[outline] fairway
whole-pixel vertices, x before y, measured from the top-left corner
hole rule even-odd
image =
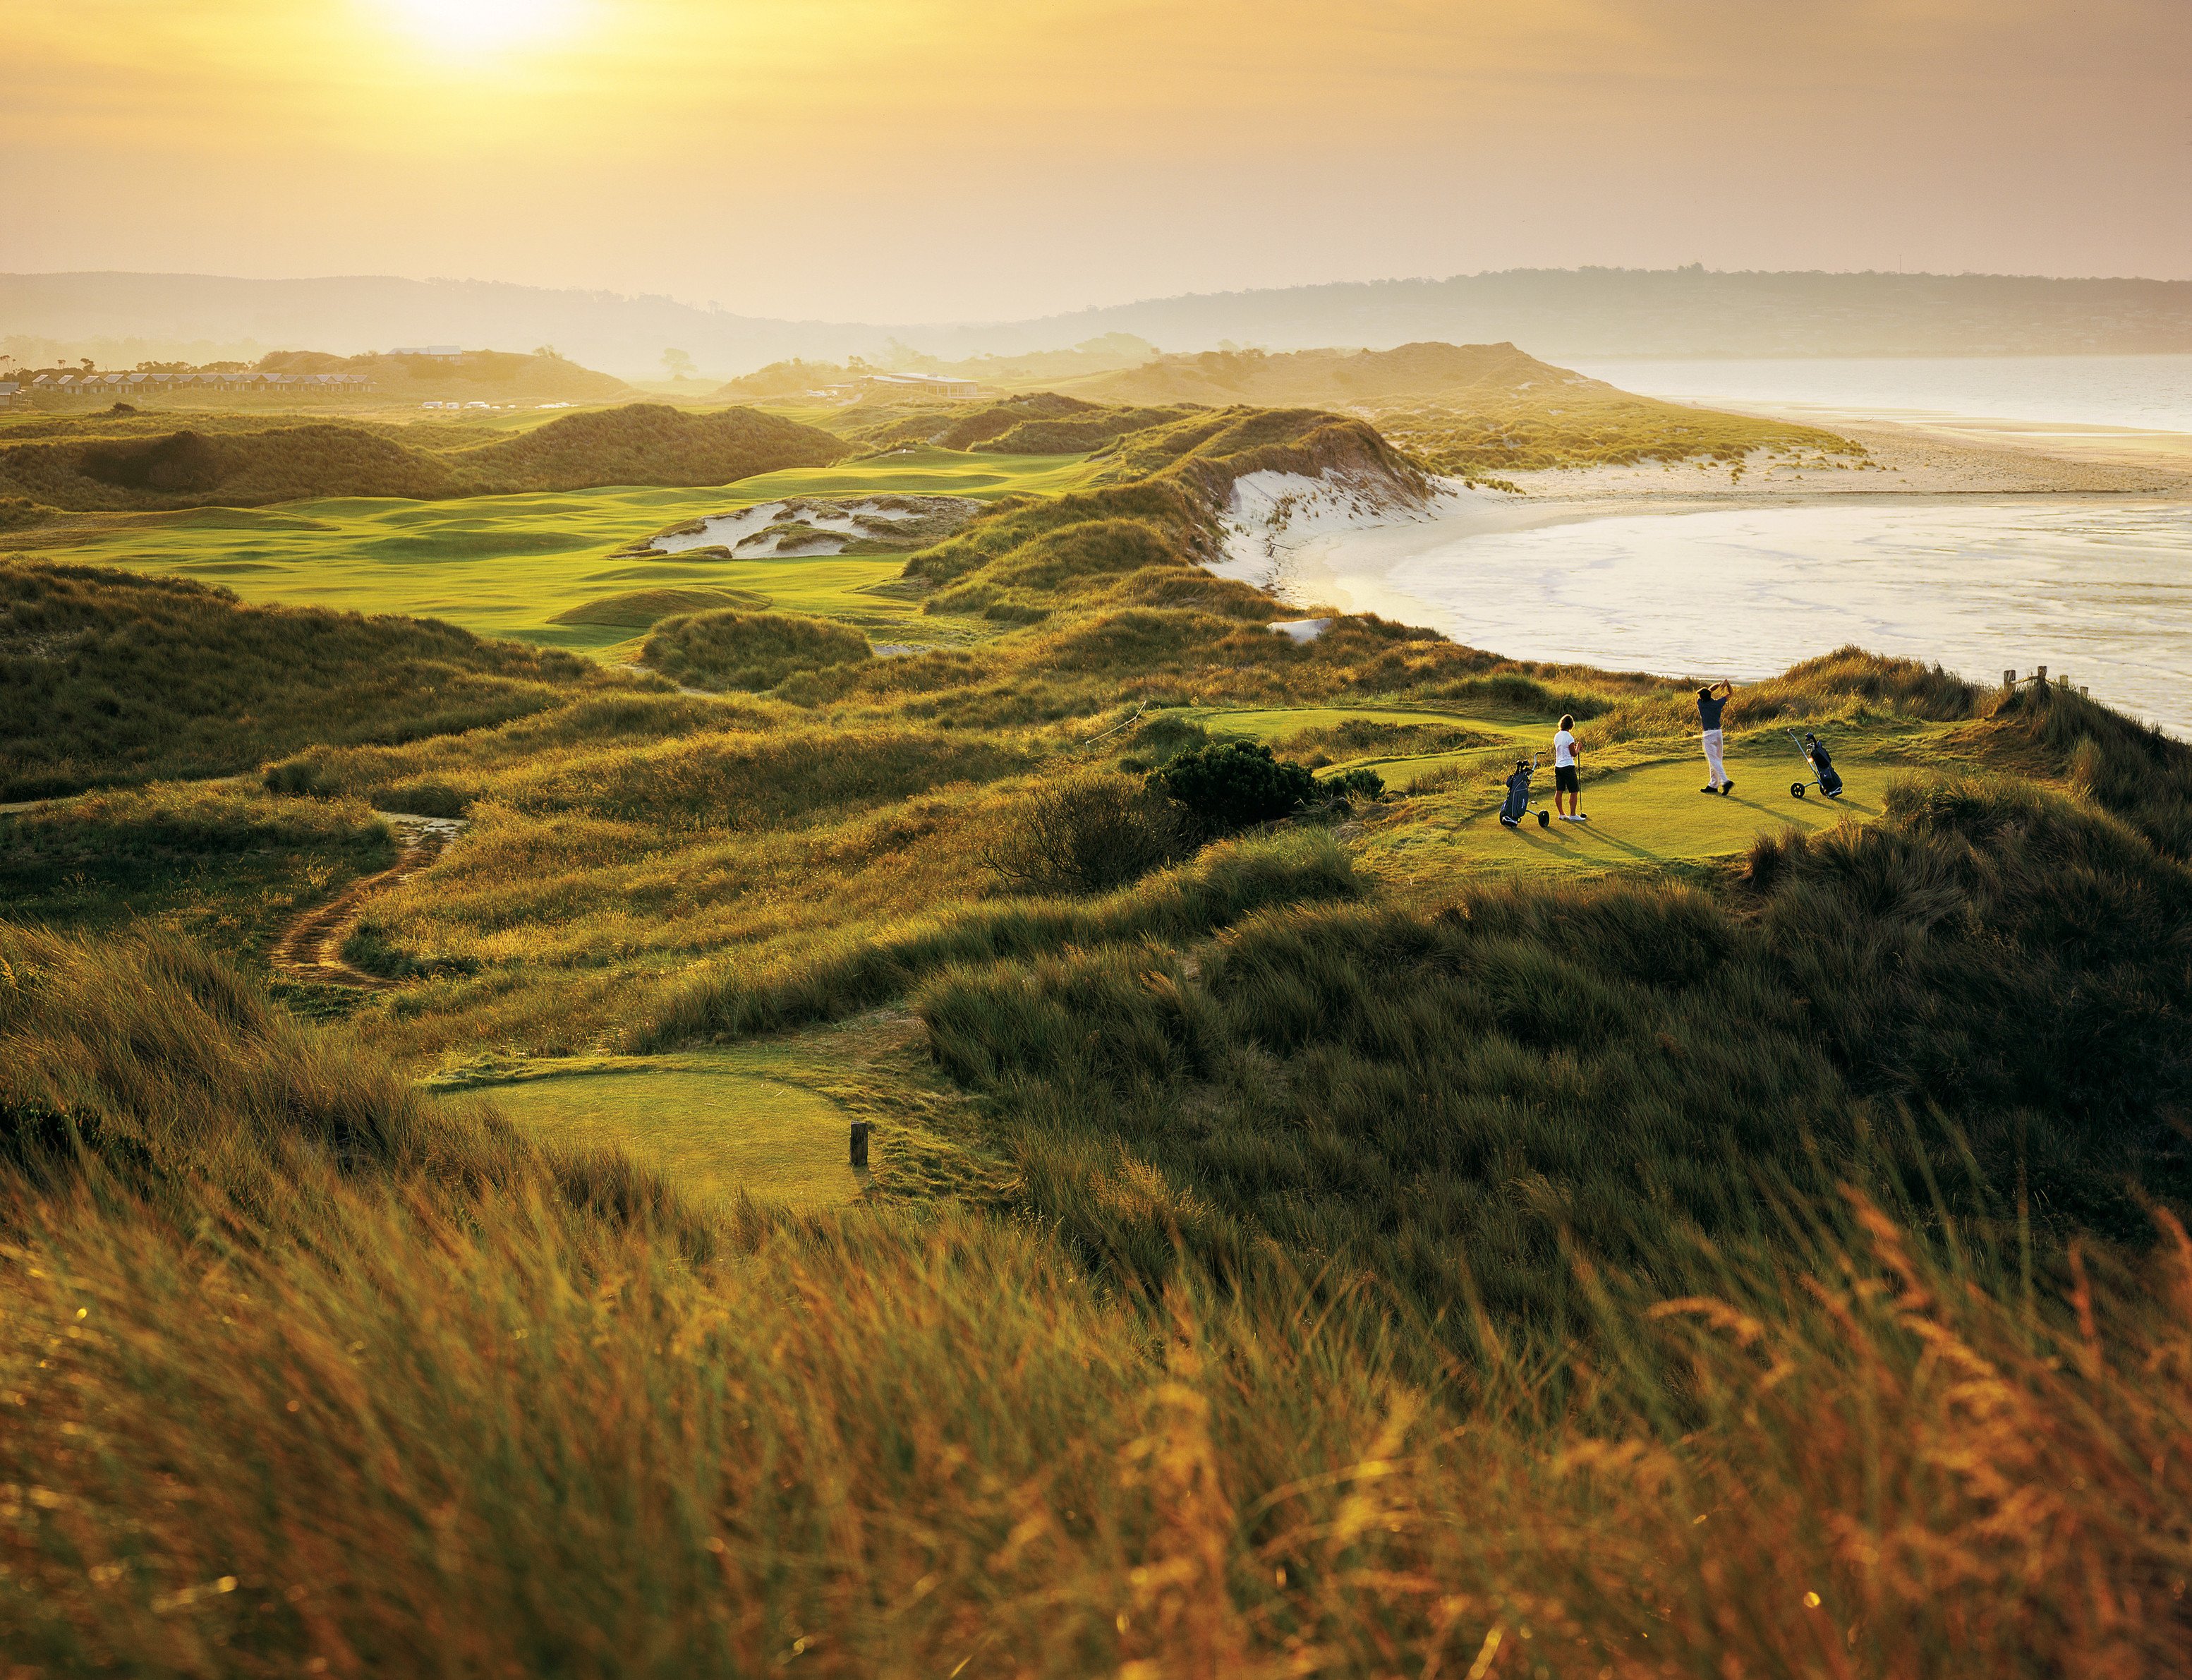
[[[710,1066],[705,1056],[685,1056],[649,1071],[627,1071],[634,1064],[615,1063],[612,1071],[576,1071],[469,1089],[466,1094],[487,1096],[513,1123],[544,1140],[568,1146],[619,1147],[689,1194],[717,1197],[739,1193],[796,1208],[820,1207],[848,1202],[860,1191],[859,1179],[848,1163],[847,1116],[834,1102],[796,1085]]]
[[[1343,706],[1250,708],[1188,708],[1179,714],[1200,723],[1213,734],[1243,734],[1261,741],[1283,740],[1309,730],[1324,729],[1352,720],[1410,726],[1449,725],[1520,741],[1546,734],[1546,724],[1496,722],[1480,716],[1424,707]]]
[[[475,631],[601,654],[635,641],[631,627],[555,622],[575,606],[652,586],[699,586],[745,590],[781,609],[844,620],[888,639],[937,642],[942,625],[900,596],[870,592],[901,575],[903,557],[722,559],[609,557],[663,528],[781,497],[907,494],[994,498],[1010,494],[1058,494],[1087,479],[1085,457],[967,454],[924,449],[831,467],[788,470],[707,489],[627,487],[429,501],[372,498],[319,499],[258,509],[211,508],[88,517],[16,545],[47,559],[114,565],[220,583],[248,601],[439,618]]]

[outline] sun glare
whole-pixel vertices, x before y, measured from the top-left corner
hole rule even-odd
[[[382,0],[408,29],[445,49],[464,52],[485,52],[530,43],[560,31],[571,22],[577,9],[575,0]]]

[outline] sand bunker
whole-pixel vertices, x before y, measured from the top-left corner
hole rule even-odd
[[[813,556],[840,553],[854,543],[910,550],[938,541],[957,529],[980,510],[981,504],[968,497],[880,495],[854,500],[796,498],[772,501],[692,522],[658,534],[646,546],[655,552],[676,553],[705,547],[722,547],[738,558]]]

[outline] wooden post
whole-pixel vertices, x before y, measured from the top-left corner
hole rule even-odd
[[[2047,683],[2047,667],[2044,665],[2035,666],[2034,679],[2035,683],[2043,687]]]
[[[866,1169],[869,1164],[869,1145],[871,1123],[863,1120],[853,1120],[850,1126],[850,1164],[853,1169]]]
[[[2077,690],[2081,698],[2089,698],[2089,688],[2085,685],[2080,685]]]
[[[2013,690],[2017,681],[2017,674],[2014,669],[2006,669],[2003,673],[2003,685],[2006,690]]]

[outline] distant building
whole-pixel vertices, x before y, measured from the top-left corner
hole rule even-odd
[[[870,375],[861,381],[863,388],[877,395],[901,396],[951,401],[973,399],[980,394],[976,381],[913,374],[882,374]]]
[[[20,381],[0,381],[0,408],[12,406],[17,394],[21,388]]]

